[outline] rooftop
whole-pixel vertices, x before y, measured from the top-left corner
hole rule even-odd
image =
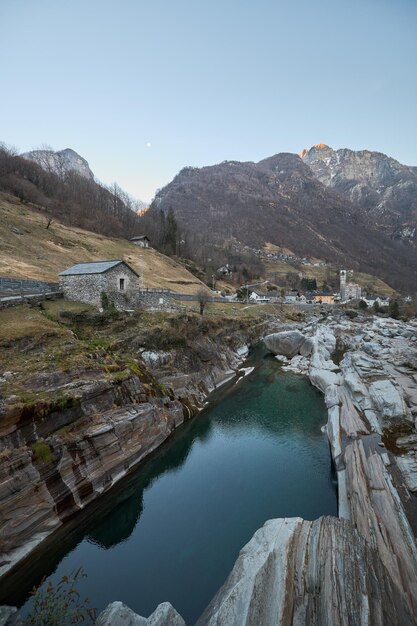
[[[133,271],[135,271],[122,260],[111,260],[109,261],[104,261],[92,262],[80,263],[73,266],[65,270],[58,275],[60,276],[77,275],[94,274],[98,274],[103,273],[118,265],[122,263],[126,265]]]

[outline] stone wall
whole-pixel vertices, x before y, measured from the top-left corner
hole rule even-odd
[[[104,291],[112,303],[119,309],[125,309],[134,307],[134,297],[139,285],[139,279],[134,272],[129,269],[126,265],[119,265],[103,273],[97,274],[89,274],[62,276],[60,278],[60,286],[64,294],[65,298],[99,307],[101,306],[101,295]],[[124,291],[119,290],[120,279],[124,279]]]
[[[104,274],[88,274],[84,275],[76,275],[60,276],[60,287],[66,299],[70,300],[77,301],[95,306],[101,306],[101,294],[105,288],[105,281]]]
[[[30,304],[34,305],[39,303],[45,300],[57,299],[62,297],[63,293],[59,291],[43,294],[27,295],[11,296],[0,298],[0,310],[4,309],[9,308],[23,304]]]
[[[174,300],[177,294],[165,290],[151,289],[141,289],[135,293],[135,306],[137,306],[152,309],[160,309],[164,310],[174,308],[175,304]]]

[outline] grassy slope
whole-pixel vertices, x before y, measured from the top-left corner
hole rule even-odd
[[[303,276],[316,279],[318,287],[322,285],[326,277],[327,268],[322,266],[318,267],[310,266],[300,266],[300,270],[292,265],[284,262],[271,259],[264,260],[267,275],[271,282],[280,284],[280,280],[284,280],[287,272],[302,272]],[[357,283],[363,288],[372,293],[390,296],[395,295],[397,292],[385,282],[374,276],[363,273],[355,272],[352,277],[348,276],[348,282],[353,282]]]
[[[125,259],[143,278],[143,286],[153,288],[165,288],[181,293],[195,293],[204,286],[199,280],[171,259],[151,249],[142,249],[122,239],[114,239],[55,222],[46,230],[47,217],[29,205],[23,205],[14,197],[0,192],[0,276],[26,278],[50,281],[57,281],[59,272],[78,262],[111,259]],[[13,233],[13,228],[18,229],[22,234]]]

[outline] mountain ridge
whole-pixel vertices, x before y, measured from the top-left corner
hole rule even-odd
[[[417,246],[417,167],[405,165],[383,153],[367,150],[354,151],[346,148],[334,150],[328,146],[315,146],[301,152],[301,157],[321,182],[352,202],[356,203],[380,229],[393,239],[397,239],[411,246]]]
[[[313,256],[330,261],[340,266],[348,266],[377,275],[400,288],[407,289],[415,281],[417,262],[410,250],[406,246],[390,237],[390,230],[377,227],[356,200],[329,185],[325,185],[306,161],[293,153],[281,153],[263,159],[257,163],[229,161],[200,168],[183,168],[172,181],[157,193],[149,211],[168,211],[171,207],[176,216],[191,232],[199,234],[204,241],[220,245],[232,237],[247,245],[261,246],[267,242],[290,248],[302,256]],[[332,150],[322,146],[320,150]]]

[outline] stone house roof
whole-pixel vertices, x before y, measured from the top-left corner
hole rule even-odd
[[[109,261],[104,261],[92,262],[80,263],[73,266],[65,270],[58,275],[61,276],[80,275],[93,274],[99,274],[104,273],[120,264],[124,265],[137,276],[139,276],[135,270],[131,267],[124,261],[120,260],[113,260]]]
[[[149,242],[150,240],[147,235],[139,235],[131,238],[130,241],[136,241],[147,240]]]

